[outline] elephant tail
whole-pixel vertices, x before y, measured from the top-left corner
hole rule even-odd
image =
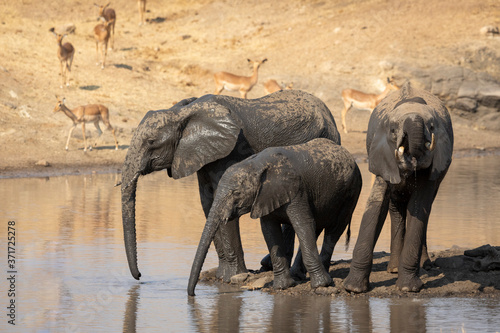
[[[345,250],[347,251],[349,247],[350,240],[351,234],[351,221],[350,219],[348,225],[347,229],[345,245]]]

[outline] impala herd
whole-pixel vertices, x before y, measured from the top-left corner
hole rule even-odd
[[[66,106],[64,97],[60,98],[56,96],[57,102],[54,112],[61,111],[73,121],[73,125],[69,131],[65,149],[68,150],[69,141],[74,128],[81,123],[84,143],[84,151],[92,150],[92,146],[87,146],[85,123],[94,123],[100,137],[102,133],[98,123],[103,122],[108,130],[112,133],[115,143],[115,149],[119,149],[114,129],[109,122],[109,109],[100,104],[94,104],[79,106],[71,110]],[[109,41],[111,41],[110,49],[114,48],[116,13],[114,9],[109,7],[110,3],[100,5],[93,3],[98,9],[98,19],[102,21],[94,27],[94,36],[96,48],[97,65],[101,64],[101,69],[104,69]],[[258,73],[260,66],[266,62],[267,58],[260,61],[247,59],[253,70],[250,76],[237,75],[226,71],[222,71],[214,73],[215,95],[220,94],[223,90],[240,92],[240,97],[246,99],[249,92],[258,82]],[[392,79],[387,78],[387,83],[384,91],[379,94],[366,93],[353,89],[344,89],[341,94],[344,106],[341,115],[342,126],[344,133],[348,133],[346,122],[346,115],[352,108],[369,110],[371,112],[391,91],[400,89]],[[63,43],[63,38],[68,35],[59,33],[52,27],[49,31],[56,35],[57,49],[57,56],[60,62],[61,88],[69,85],[71,69],[75,52],[74,46],[68,42]],[[274,79],[269,79],[263,84],[266,95],[285,89],[293,89],[293,82],[286,85],[280,84]],[[139,19],[139,25],[145,24],[146,0],[138,0]]]

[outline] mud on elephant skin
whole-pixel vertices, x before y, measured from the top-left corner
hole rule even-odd
[[[290,263],[284,252],[284,242],[280,224],[291,224],[299,239],[302,256],[297,256],[296,260],[302,261],[310,276],[312,287],[328,286],[333,281],[328,271],[334,247],[348,225],[348,237],[350,233],[350,223],[362,186],[361,174],[354,159],[346,149],[327,139],[320,138],[301,145],[269,148],[228,168],[222,177],[198,247],[191,271],[188,288],[188,294],[193,295],[208,250],[218,228],[247,213],[254,219],[260,218],[262,231],[272,260],[274,277],[274,289],[285,289],[293,285],[294,281],[290,274]],[[324,239],[321,254],[318,254],[316,239],[324,229]]]
[[[373,112],[370,118],[366,142],[369,162],[369,169],[376,177],[364,212],[349,274],[344,282],[345,289],[354,292],[366,292],[369,287],[369,277],[371,270],[373,250],[388,212],[391,217],[391,255],[388,270],[392,272],[398,272],[397,287],[405,291],[419,292],[423,285],[418,275],[420,260],[424,250],[426,256],[426,239],[427,225],[433,202],[441,182],[445,176],[451,162],[453,147],[453,130],[448,110],[438,98],[428,92],[414,88],[407,82],[399,92],[392,93],[381,102]]]
[[[230,166],[268,147],[293,145],[307,142],[315,138],[327,138],[340,145],[340,137],[334,120],[329,110],[322,101],[310,94],[296,90],[288,90],[275,93],[258,99],[248,100],[227,96],[206,95],[200,98],[185,99],[167,110],[149,111],[139,125],[134,134],[122,168],[122,213],[125,247],[130,270],[134,278],[139,279],[140,275],[137,264],[137,253],[135,217],[136,190],[139,177],[155,171],[166,169],[170,177],[177,179],[197,173],[201,202],[205,215],[208,216],[219,180],[225,170]],[[217,276],[227,282],[234,275],[247,271],[244,260],[239,231],[239,225],[236,221],[220,227],[214,241],[219,258],[219,268]]]

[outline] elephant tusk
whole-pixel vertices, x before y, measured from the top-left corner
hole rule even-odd
[[[400,146],[398,150],[397,148],[395,151],[395,155],[396,159],[401,158],[403,156],[404,152],[404,147],[402,146]]]
[[[140,175],[140,173],[136,173],[130,182],[129,182],[121,189],[123,190],[127,189],[131,184],[137,180]],[[121,182],[120,183],[121,185]]]
[[[435,137],[433,132],[432,135],[431,142],[427,142],[425,145],[428,150],[433,151],[435,147]]]

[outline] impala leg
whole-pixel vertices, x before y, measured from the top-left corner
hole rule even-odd
[[[76,125],[75,123],[70,129],[69,132],[67,140],[65,149],[68,150],[69,146],[69,143],[72,132],[75,129]]]
[[[85,123],[83,120],[82,125],[82,132],[84,143],[84,150],[85,152],[87,148],[87,144],[85,132]],[[90,150],[92,149],[90,146]]]
[[[96,65],[99,65],[99,59],[100,61],[99,57],[99,54],[98,43],[96,40],[96,58],[97,60]]]
[[[67,71],[67,75],[66,86],[69,86],[69,82],[71,73],[71,68],[73,60],[74,55],[73,53],[67,61],[66,64]]]
[[[344,103],[344,109],[343,109],[341,114],[342,124],[343,129],[344,133],[348,133],[347,127],[346,124],[346,116],[349,110],[351,109],[352,105],[351,103]]]
[[[98,135],[94,143],[94,146],[97,147],[97,142],[98,140],[101,136],[102,135],[102,131],[99,125],[99,120],[98,120],[94,122],[94,125],[98,133]]]
[[[61,86],[60,86],[62,89],[65,83],[64,80],[65,82],[64,76],[65,78],[64,72],[63,61],[60,61],[60,65],[61,81]]]

